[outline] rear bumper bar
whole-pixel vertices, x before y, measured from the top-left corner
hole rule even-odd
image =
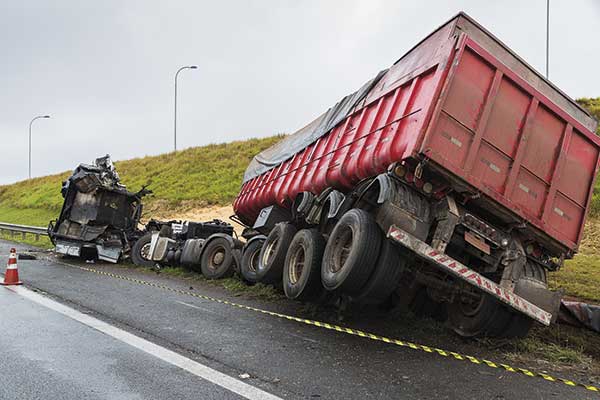
[[[426,243],[416,238],[403,230],[393,225],[388,230],[387,237],[409,249],[421,257],[454,276],[459,278],[491,295],[516,310],[534,319],[547,326],[551,323],[553,315],[503,287],[488,279],[454,259],[434,249]]]

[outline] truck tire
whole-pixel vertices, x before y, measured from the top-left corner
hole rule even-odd
[[[510,313],[500,301],[488,294],[479,291],[475,293],[476,299],[458,295],[457,300],[448,304],[448,318],[450,325],[454,331],[463,337],[499,336],[498,333],[510,320]]]
[[[439,322],[444,322],[447,318],[445,303],[438,302],[431,298],[425,286],[422,286],[416,290],[415,294],[408,306],[410,310],[415,316],[429,318],[433,319]]]
[[[482,303],[479,310],[471,315],[467,316],[461,308],[461,305],[456,302],[452,303],[448,306],[449,320],[452,327],[459,335],[468,337],[479,336],[485,336],[509,338],[525,337],[533,324],[533,320],[525,315],[512,310],[502,303],[491,296],[482,293]],[[522,278],[537,280],[547,286],[545,269],[535,264],[531,264],[527,263],[523,268]]]
[[[370,278],[358,296],[354,300],[363,304],[382,304],[387,301],[397,287],[403,272],[405,270],[407,262],[406,254],[402,253],[390,240],[384,240],[382,244],[381,251],[376,264],[375,269]]]
[[[152,237],[152,232],[149,233],[147,233],[138,239],[134,244],[131,251],[131,259],[135,265],[145,267],[155,267],[155,262],[149,259],[150,244]]]
[[[304,229],[297,232],[289,246],[285,260],[283,272],[283,287],[286,297],[303,301],[315,300],[320,297],[324,290],[321,283],[321,278],[320,274],[322,258],[326,242],[322,235],[315,229]]]
[[[524,338],[529,332],[532,326],[534,321],[530,318],[524,315],[521,315],[513,312],[508,324],[501,334],[500,336],[507,338]]]
[[[271,231],[262,247],[259,257],[257,272],[257,277],[259,282],[274,284],[280,284],[282,279],[283,269],[288,248],[297,230],[291,223],[278,223]]]
[[[222,237],[218,237],[211,240],[206,244],[201,257],[201,273],[208,279],[218,279],[233,276],[235,265],[231,247],[229,241]]]
[[[360,209],[351,209],[342,216],[333,229],[327,243],[324,253],[321,271],[321,277],[323,285],[329,291],[340,289],[341,292],[351,295],[357,295],[366,284],[375,267],[382,241],[382,235],[380,229],[370,214]]]
[[[240,270],[240,274],[243,280],[248,283],[253,284],[258,282],[259,280],[257,275],[257,271],[260,254],[262,248],[265,240],[254,240],[244,249],[241,260]]]

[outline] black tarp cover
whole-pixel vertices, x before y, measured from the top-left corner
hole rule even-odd
[[[279,142],[255,156],[246,170],[243,181],[244,183],[272,169],[293,156],[329,132],[354,111],[355,106],[363,99],[387,71],[387,69],[378,73],[377,76],[367,82],[357,91],[345,97],[313,121],[298,131],[286,137]]]

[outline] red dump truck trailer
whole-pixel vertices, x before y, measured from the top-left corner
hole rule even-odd
[[[439,310],[457,333],[464,336],[523,336],[535,320],[548,326],[556,317],[561,295],[547,290],[546,276],[577,252],[599,162],[600,139],[593,134],[598,123],[581,107],[465,13],[460,13],[422,40],[395,63],[305,127],[255,157],[246,172],[242,188],[233,205],[238,220],[248,226],[241,273],[250,281],[282,282],[287,297],[308,300],[323,299],[324,293],[363,303],[394,303],[414,309]]]

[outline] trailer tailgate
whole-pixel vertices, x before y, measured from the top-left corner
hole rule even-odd
[[[600,142],[593,132],[545,95],[532,86],[530,82],[502,63],[497,57],[466,34],[462,34],[453,64],[427,132],[420,149],[421,154],[448,170],[572,250],[576,249],[580,239],[598,165]]]

